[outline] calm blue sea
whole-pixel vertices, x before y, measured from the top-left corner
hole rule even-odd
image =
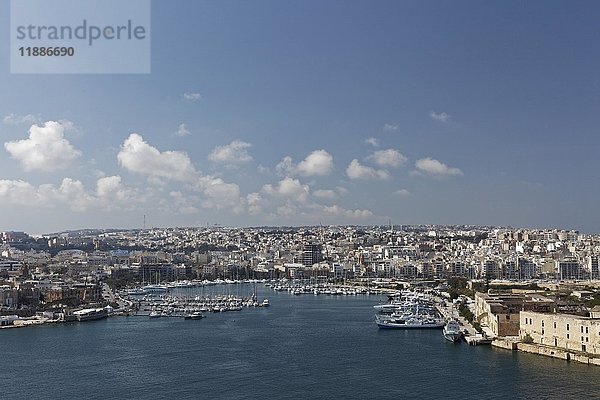
[[[372,306],[384,300],[378,296],[293,296],[286,292],[278,293],[259,285],[259,298],[270,298],[271,307],[216,314],[194,321],[177,318],[117,317],[91,322],[4,330],[0,331],[1,368],[0,377],[0,398],[26,398],[149,399],[169,398],[176,399],[436,399],[444,397],[458,399],[567,399],[600,398],[600,367],[591,367],[538,356],[447,342],[439,330],[407,331],[379,330],[374,322]],[[248,295],[252,288],[241,285],[232,290]]]

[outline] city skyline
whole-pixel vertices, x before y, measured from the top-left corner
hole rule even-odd
[[[3,143],[0,152],[0,229],[42,233],[84,228],[141,228],[145,215],[147,227],[173,226],[376,225],[456,224],[578,230],[587,233],[600,233],[594,198],[598,196],[597,128],[599,51],[596,42],[600,5],[590,2],[537,1],[518,3],[356,1],[289,3],[273,2],[156,2],[152,2],[152,65],[150,74],[11,74],[8,56],[0,58],[0,137]],[[10,25],[9,3],[0,3],[0,25]],[[0,52],[10,53],[7,31]]]

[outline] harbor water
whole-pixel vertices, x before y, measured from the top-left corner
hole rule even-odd
[[[211,399],[350,399],[435,399],[443,397],[466,399],[567,399],[600,397],[600,368],[527,354],[496,349],[485,346],[473,347],[444,340],[441,330],[379,330],[374,322],[373,306],[385,300],[380,296],[315,296],[311,294],[296,296],[257,285],[258,299],[269,297],[271,306],[232,312],[207,314],[207,318],[192,321],[181,318],[116,317],[84,323],[60,324],[0,331],[3,364],[0,376],[0,398],[60,398],[76,396],[91,399],[140,399],[144,398]],[[250,285],[236,285],[227,289],[247,294],[255,289]],[[189,295],[195,295],[198,288],[189,288]],[[213,291],[226,289],[213,287]]]

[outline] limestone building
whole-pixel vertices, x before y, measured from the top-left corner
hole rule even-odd
[[[500,294],[476,293],[475,298],[475,316],[477,321],[483,326],[487,326],[496,337],[513,336],[519,336],[520,332],[520,320],[519,313],[525,310],[529,310],[541,312],[550,312],[554,311],[555,305],[554,301],[541,296],[531,296],[523,294]]]
[[[592,310],[590,317],[586,317],[566,314],[549,314],[527,311],[521,312],[520,317],[520,339],[526,342],[531,341],[535,344],[555,347],[562,350],[571,351],[578,351],[588,353],[595,355],[600,355],[600,308],[596,307]]]

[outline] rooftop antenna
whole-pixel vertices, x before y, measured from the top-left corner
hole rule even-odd
[[[143,230],[146,230],[146,216],[144,213],[143,218]]]

